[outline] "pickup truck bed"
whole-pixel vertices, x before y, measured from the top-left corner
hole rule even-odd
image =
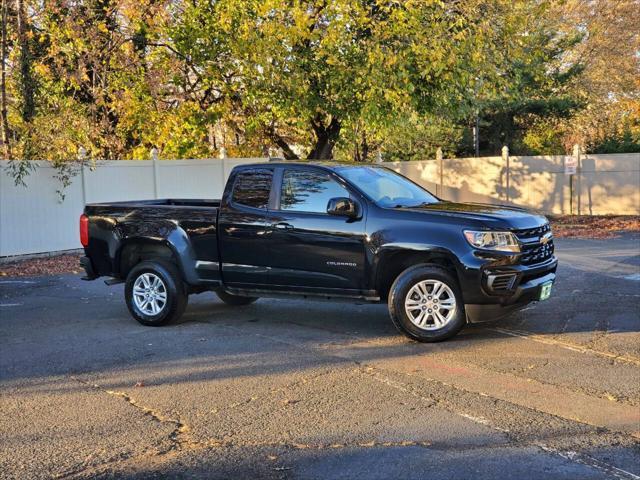
[[[141,200],[137,200],[105,203],[95,203],[87,205],[88,208],[99,207],[116,207],[120,206],[129,207],[144,207],[148,206],[169,207],[213,207],[217,208],[220,206],[221,200],[217,199],[170,199]]]
[[[217,266],[219,261],[217,242],[217,218],[221,200],[167,199],[88,204],[85,208],[85,214],[93,219],[88,232],[92,240],[87,248],[93,271],[87,276],[92,277],[105,275],[119,278],[141,259],[151,254],[164,258],[175,256],[172,260],[179,262],[188,283],[216,286],[221,282]],[[165,249],[161,249],[158,241],[175,249],[171,254]]]

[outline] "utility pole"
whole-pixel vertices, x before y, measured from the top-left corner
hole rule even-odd
[[[480,150],[479,145],[480,141],[479,136],[479,115],[481,103],[480,98],[482,95],[482,90],[484,82],[483,77],[476,77],[476,82],[474,88],[474,97],[475,111],[474,109],[475,116],[472,129],[473,133],[474,152],[476,158],[480,156]]]

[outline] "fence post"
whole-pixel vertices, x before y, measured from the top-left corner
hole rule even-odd
[[[575,175],[573,173],[569,175],[569,212],[572,216],[573,214],[574,181],[575,183],[574,178],[576,173],[580,179],[580,146],[576,143],[573,147],[573,151],[571,155],[576,162]],[[580,215],[580,191],[578,191],[577,199],[578,201],[578,215]],[[578,184],[577,187],[580,188],[580,180],[577,181]],[[566,172],[566,166],[565,168],[565,174]]]
[[[502,147],[502,158],[506,163],[506,203],[510,202],[510,162],[509,149],[506,145]]]
[[[83,208],[87,203],[86,199],[87,183],[85,173],[85,161],[87,154],[86,150],[81,146],[78,149],[78,160],[80,163],[81,185],[82,198],[83,204]]]
[[[227,174],[227,155],[226,148],[224,147],[220,147],[219,150],[219,154],[218,158],[222,161],[222,167],[221,171],[222,171],[221,185],[221,189],[223,192],[226,184]]]
[[[436,152],[436,160],[438,165],[439,173],[439,185],[437,189],[437,196],[441,197],[443,193],[443,154],[442,150],[439,146]]]
[[[576,161],[576,180],[577,186],[576,184],[577,196],[577,214],[581,216],[581,149],[579,144],[575,144],[573,148],[573,155]]]
[[[153,169],[153,180],[154,194],[154,198],[157,199],[158,197],[158,151],[155,147],[150,150]]]

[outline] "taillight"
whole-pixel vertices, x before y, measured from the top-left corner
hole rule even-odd
[[[87,247],[89,243],[89,221],[88,217],[83,213],[80,217],[80,241],[83,247]]]

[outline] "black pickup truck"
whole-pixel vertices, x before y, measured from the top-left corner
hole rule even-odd
[[[387,302],[392,321],[401,332],[418,341],[439,341],[455,335],[467,322],[494,319],[534,301],[545,300],[550,294],[557,265],[549,222],[544,217],[519,208],[478,204],[460,204],[441,200],[408,179],[382,166],[279,162],[238,166],[232,171],[221,200],[190,200],[170,199],[89,204],[80,219],[80,235],[85,254],[81,261],[89,281],[101,276],[113,277],[107,284],[125,282],[125,299],[133,317],[146,326],[164,325],[181,317],[190,294],[212,291],[227,305],[247,305],[259,297],[290,296]]]

